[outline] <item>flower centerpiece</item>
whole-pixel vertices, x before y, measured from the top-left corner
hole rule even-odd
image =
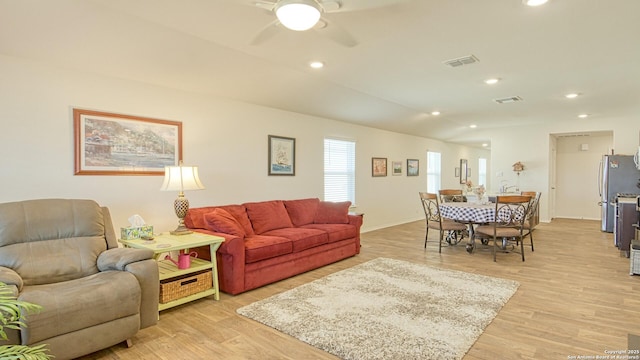
[[[478,197],[478,204],[483,204],[485,203],[484,199],[484,195],[485,191],[484,185],[479,185],[473,189],[473,193]]]
[[[466,187],[466,192],[468,193],[472,192],[473,188],[473,184],[471,180],[467,180],[465,183]]]

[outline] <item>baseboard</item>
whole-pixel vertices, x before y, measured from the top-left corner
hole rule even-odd
[[[402,225],[418,221],[423,221],[425,220],[424,216],[414,219],[400,220],[400,221],[393,223],[388,223],[374,227],[365,227],[364,224],[361,230],[361,234],[390,227],[395,226]]]

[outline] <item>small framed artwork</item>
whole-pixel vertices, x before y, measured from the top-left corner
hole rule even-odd
[[[467,180],[467,176],[468,166],[467,159],[460,159],[460,184],[466,184]]]
[[[274,175],[295,176],[295,138],[283,137],[282,136],[268,135],[268,175]]]
[[[375,177],[380,177],[387,176],[387,158],[381,158],[373,157],[372,160],[372,176]]]
[[[402,175],[402,168],[403,164],[402,161],[392,161],[392,175],[396,176],[401,175]]]
[[[455,177],[459,177],[460,175],[460,169],[459,167],[455,167]]]
[[[407,159],[407,176],[418,176],[419,174],[419,160],[417,159]]]
[[[148,118],[142,117],[73,108],[75,164],[74,175],[165,175],[164,166],[177,166],[182,158],[182,122]]]

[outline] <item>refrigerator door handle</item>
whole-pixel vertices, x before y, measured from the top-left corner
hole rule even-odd
[[[602,159],[599,164],[598,179],[598,187],[599,195],[602,199],[602,189],[603,169],[604,171],[603,166],[604,159]]]

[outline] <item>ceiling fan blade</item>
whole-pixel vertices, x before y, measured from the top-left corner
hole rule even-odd
[[[270,23],[260,30],[250,43],[252,45],[259,45],[265,42],[273,37],[279,30],[279,21],[276,19]]]
[[[319,1],[322,7],[324,12],[334,12],[339,10],[342,6],[342,1],[338,0],[322,0],[320,1]]]
[[[358,43],[357,40],[346,30],[337,24],[329,21],[323,17],[320,21],[319,25],[314,28],[317,32],[342,45],[348,47],[353,47],[359,44]]]
[[[399,3],[409,1],[407,0],[324,0],[320,1],[326,13],[335,12],[343,12],[363,10],[382,7],[393,5]]]
[[[254,1],[252,2],[255,6],[269,11],[273,11],[274,7],[275,9],[276,2],[265,1],[257,0],[259,1]]]

